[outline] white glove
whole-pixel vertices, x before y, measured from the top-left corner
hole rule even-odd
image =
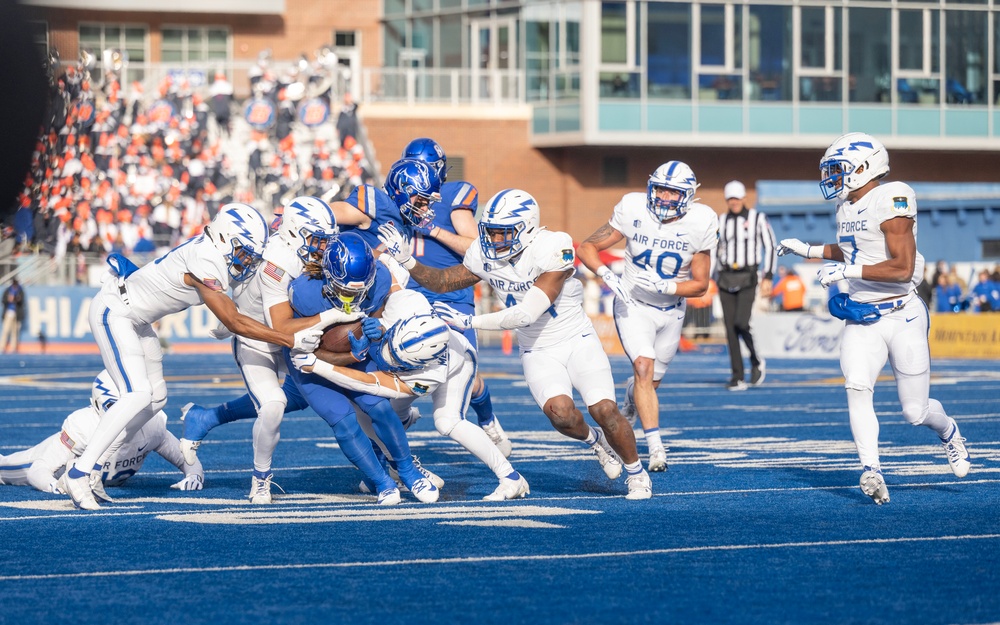
[[[827,287],[846,278],[845,274],[846,266],[842,263],[825,263],[822,269],[818,271],[817,275],[822,286]]]
[[[450,326],[458,330],[463,331],[470,328],[472,324],[472,315],[461,313],[449,305],[443,302],[435,302],[433,305],[434,313],[443,320]]]
[[[171,489],[186,491],[201,490],[203,489],[203,475],[199,474],[190,474],[180,481],[170,486]]]
[[[309,367],[311,372],[312,368],[318,360],[314,353],[298,353],[291,356],[292,365],[298,370],[302,372],[304,368]]]
[[[385,246],[385,251],[390,255],[401,265],[406,269],[410,269],[414,266],[415,262],[412,258],[410,244],[396,228],[392,221],[378,227],[379,238]]]
[[[64,483],[66,473],[64,472],[62,476],[57,480],[53,481],[49,486],[49,492],[59,495],[63,495],[67,494],[66,488]]]
[[[294,334],[294,344],[291,350],[293,354],[300,353],[310,353],[314,351],[318,348],[324,329],[314,326],[299,331]]]
[[[635,304],[619,277],[612,272],[608,267],[603,266],[598,269],[597,274],[614,293],[619,298],[626,304]]]
[[[645,290],[659,293],[665,295],[672,295],[676,293],[677,289],[677,282],[672,280],[660,279],[653,279],[645,272],[640,272],[635,279],[636,285]]]
[[[223,324],[219,323],[216,327],[209,331],[211,337],[217,340],[223,340],[231,338],[235,335]]]
[[[332,325],[358,320],[362,317],[363,313],[359,311],[348,313],[332,308],[319,313],[320,322],[312,327],[324,329]]]
[[[780,240],[777,252],[777,256],[783,256],[789,254],[794,254],[806,258],[822,258],[823,254],[823,246],[813,246],[794,238]]]

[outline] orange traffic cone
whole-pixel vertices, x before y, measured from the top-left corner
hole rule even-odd
[[[513,336],[510,330],[504,330],[502,336],[502,350],[505,355],[508,355],[512,354],[513,344]]]

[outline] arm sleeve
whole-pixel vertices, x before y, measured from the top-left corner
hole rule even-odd
[[[38,491],[51,492],[51,486],[56,480],[55,474],[73,457],[73,453],[60,441],[59,435],[53,435],[41,443],[42,447],[41,453],[26,472],[26,478],[29,484]]]
[[[377,377],[373,377],[374,383],[362,382],[338,371],[334,365],[318,359],[313,366],[313,373],[320,376],[341,387],[355,391],[389,399],[401,399],[412,395],[408,386],[394,375],[395,387],[382,386],[378,381]]]
[[[503,310],[472,318],[472,327],[477,329],[492,330],[504,330],[522,328],[534,323],[552,304],[547,294],[539,288],[533,286],[525,294],[521,302],[514,306]]]

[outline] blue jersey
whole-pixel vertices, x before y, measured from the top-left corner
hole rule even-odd
[[[322,278],[304,274],[292,280],[289,286],[289,300],[294,312],[295,317],[309,317],[320,313],[333,307],[331,303],[323,296],[322,289],[324,282]],[[360,305],[359,310],[367,315],[371,315],[383,307],[388,296],[392,285],[392,276],[388,268],[380,262],[376,262],[376,273],[373,285]]]
[[[469,183],[461,181],[445,182],[440,189],[442,200],[431,205],[435,215],[432,224],[456,235],[457,233],[452,223],[452,213],[456,210],[470,210],[474,215],[478,207],[478,193],[475,187]],[[429,267],[443,269],[462,264],[464,255],[457,253],[452,249],[432,238],[416,234],[413,247],[413,255],[420,263]],[[465,304],[472,305],[474,301],[474,289],[471,287],[447,293],[437,293],[424,288],[414,280],[410,280],[407,287],[421,293],[432,303],[438,301],[454,304]]]
[[[377,249],[382,245],[378,230],[379,226],[392,222],[402,236],[407,239],[412,238],[412,229],[402,217],[400,212],[394,201],[382,189],[369,185],[359,185],[344,201],[359,210],[372,220],[367,228],[340,225],[341,230],[356,232],[366,241],[373,250]]]

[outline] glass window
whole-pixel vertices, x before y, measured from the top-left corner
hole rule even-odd
[[[405,0],[384,0],[384,15],[401,14],[405,13]]]
[[[826,68],[826,7],[801,7],[801,54],[800,63],[803,68]]]
[[[461,8],[462,4],[462,0],[439,0],[439,4],[440,8],[444,9],[453,8]]]
[[[987,24],[983,13],[966,11],[946,11],[946,25],[945,75],[947,102],[960,104],[985,103],[986,99],[987,53]]]
[[[725,7],[721,5],[702,5],[701,10],[701,56],[700,61],[701,65],[724,66],[726,61],[725,56],[726,35],[725,24]]]
[[[462,26],[461,15],[441,16],[439,26],[440,38],[439,43],[440,67],[458,68],[463,66],[462,47]]]
[[[145,75],[142,65],[146,60],[145,52],[147,35],[147,31],[144,27],[131,26],[92,24],[82,24],[78,26],[79,42],[79,51],[86,50],[93,54],[98,65],[97,71],[101,72],[102,52],[107,49],[118,49],[128,56],[129,65],[125,71],[123,82],[128,83],[137,80],[141,81]]]
[[[800,101],[833,102],[838,102],[842,100],[842,85],[843,81],[840,76],[811,76],[807,77],[799,77]]]
[[[393,67],[399,66],[399,52],[401,48],[405,47],[406,41],[405,34],[406,24],[404,20],[388,20],[385,22],[384,35],[384,61],[386,66]]]
[[[923,10],[899,10],[899,69],[904,70],[924,70],[924,51]]]
[[[640,74],[636,73],[620,72],[601,72],[599,76],[599,88],[601,97],[618,98],[639,98],[639,82]]]
[[[603,63],[618,63],[625,64],[628,60],[626,4],[622,2],[602,2],[602,11],[601,38],[602,43],[601,52],[601,59]]]
[[[861,8],[850,8],[849,17],[849,100],[855,102],[890,102],[890,16],[889,9]]]
[[[567,13],[565,25],[566,47],[566,64],[570,66],[578,66],[580,58],[580,17],[581,9],[577,5],[573,11],[574,7],[567,7],[570,9]]]
[[[424,60],[427,67],[435,67],[435,61],[433,35],[433,18],[422,18],[412,20],[412,42],[411,47],[425,52]]]
[[[162,28],[161,58],[162,62],[177,63],[196,63],[208,60],[224,60],[228,58],[229,52],[229,32],[226,28],[212,27],[185,27],[169,26]]]
[[[691,5],[684,3],[650,3],[648,7],[646,39],[647,39],[647,71],[648,93],[650,98],[687,99],[691,97],[690,87],[691,83]]]
[[[412,11],[431,11],[434,7],[434,0],[412,0]]]
[[[334,35],[334,45],[337,47],[356,47],[356,35],[355,31],[341,31],[337,30]]]
[[[791,99],[792,86],[791,79],[791,65],[788,61],[792,56],[792,32],[791,7],[783,6],[751,5],[749,22],[750,50],[749,68],[750,74],[750,100],[775,100],[786,101]]]

